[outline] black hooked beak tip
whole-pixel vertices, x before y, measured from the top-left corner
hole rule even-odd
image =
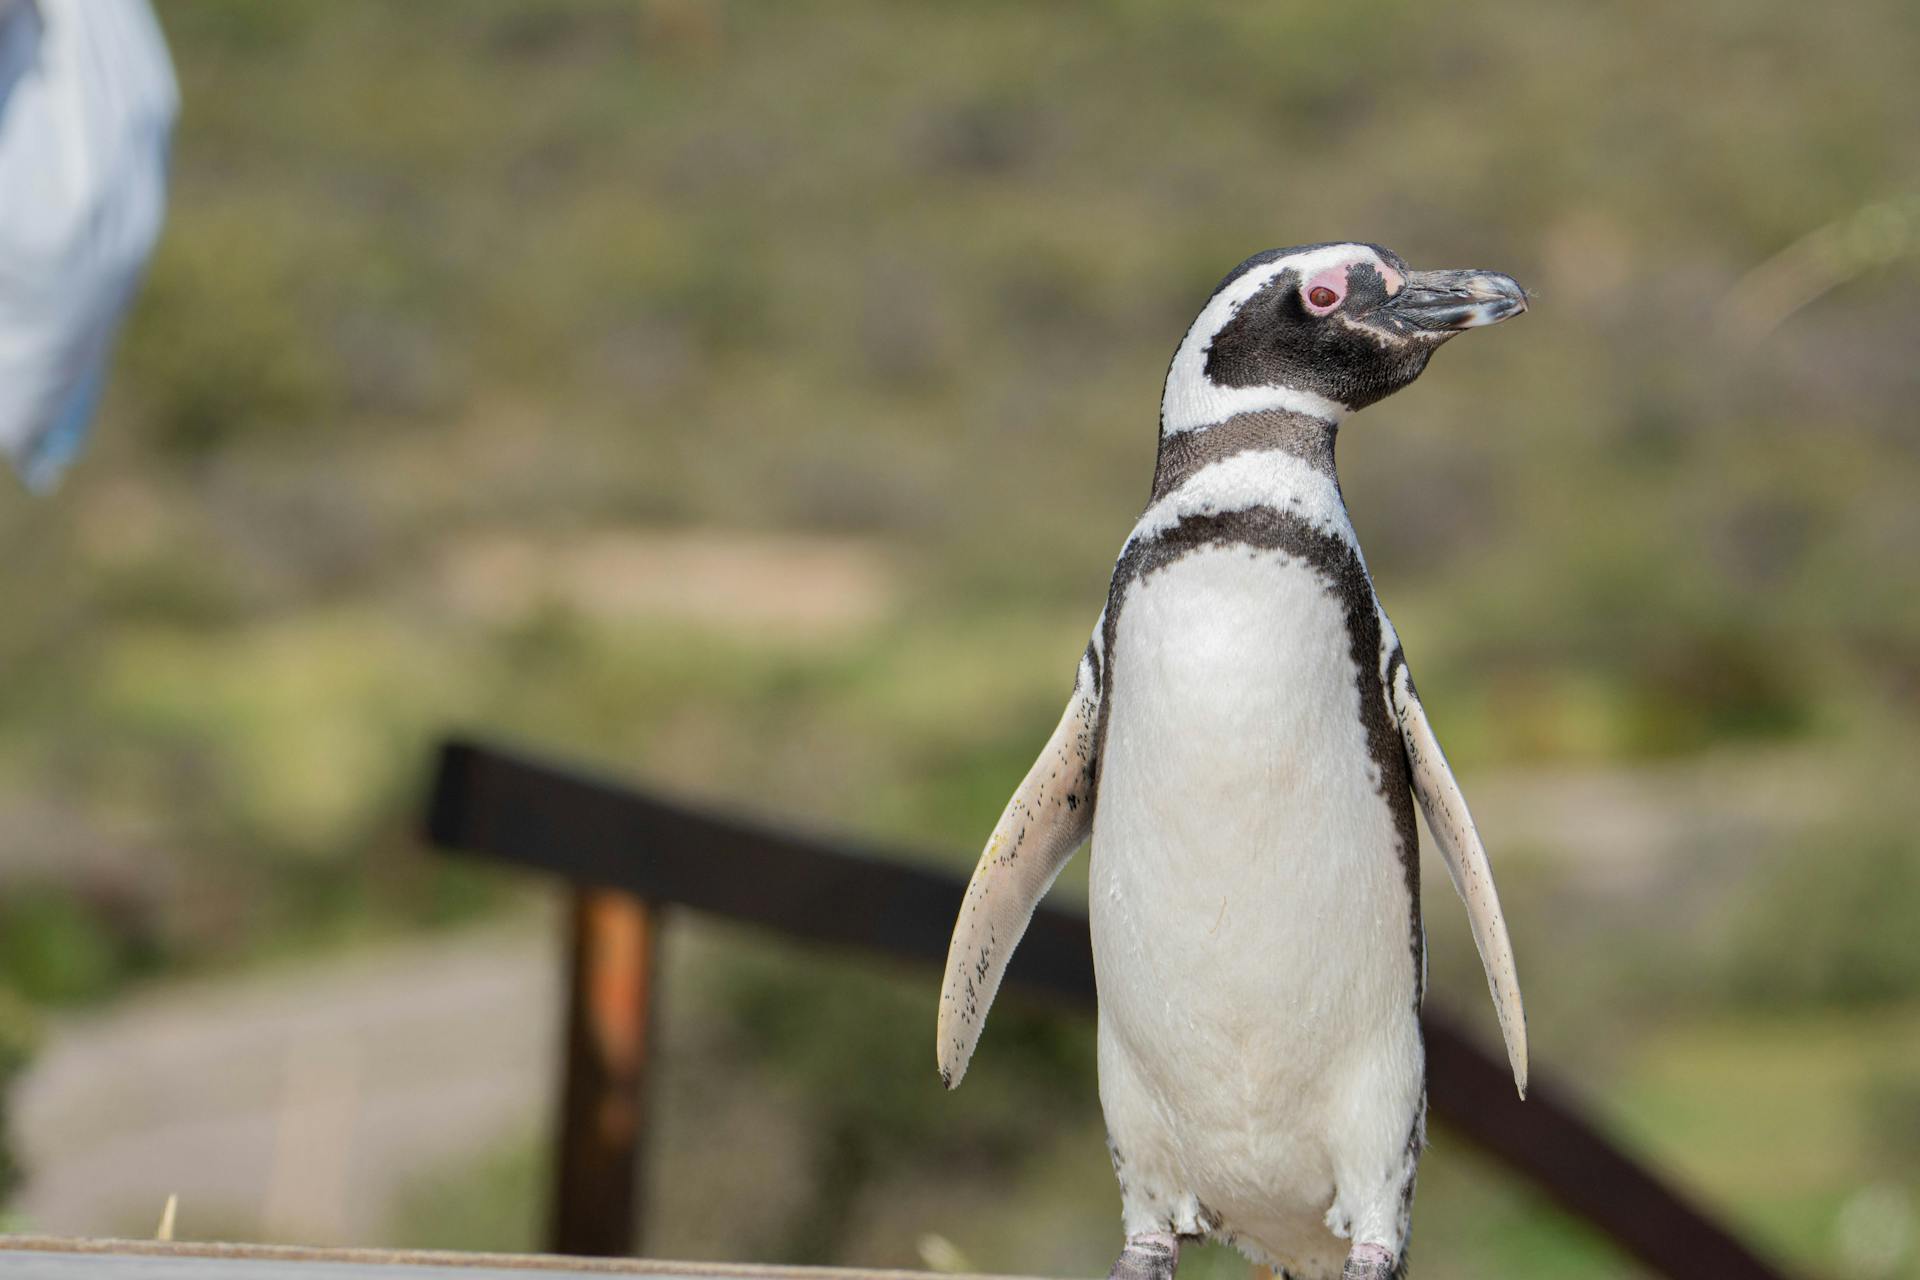
[[[1408,271],[1403,289],[1386,304],[1389,311],[1417,328],[1438,332],[1454,332],[1498,323],[1527,310],[1528,300],[1525,290],[1512,277],[1496,272],[1476,270]]]

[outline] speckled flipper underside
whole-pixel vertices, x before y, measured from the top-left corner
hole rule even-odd
[[[1082,662],[1074,693],[1056,730],[1008,803],[977,864],[962,905],[950,945],[938,1017],[936,1058],[946,1087],[956,1087],[964,1075],[1011,954],[1027,928],[1037,904],[1090,831],[1094,807],[1094,759],[1101,682],[1092,650]]]
[[[1447,866],[1452,882],[1466,906],[1474,939],[1483,963],[1517,1089],[1524,1097],[1528,1078],[1526,1025],[1514,956],[1487,854],[1458,784],[1436,738],[1406,667],[1402,661],[1390,675],[1390,698],[1404,738],[1414,793]]]

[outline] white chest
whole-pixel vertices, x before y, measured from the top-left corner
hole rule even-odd
[[[1221,1110],[1195,1123],[1245,1124],[1252,1101],[1311,1084],[1327,1067],[1335,1045],[1411,1024],[1412,1011],[1411,905],[1400,860],[1400,837],[1361,714],[1362,696],[1381,696],[1370,669],[1362,675],[1348,634],[1347,605],[1308,562],[1277,551],[1225,545],[1198,550],[1131,583],[1117,622],[1109,676],[1110,708],[1093,838],[1091,911],[1104,1033],[1116,1035],[1180,1105]],[[1195,1075],[1215,1083],[1208,1091],[1190,1086]]]

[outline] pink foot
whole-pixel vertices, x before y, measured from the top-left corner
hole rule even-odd
[[[1396,1274],[1396,1260],[1394,1254],[1384,1245],[1365,1243],[1353,1246],[1342,1272],[1342,1280],[1392,1280]]]
[[[1173,1280],[1179,1252],[1179,1238],[1171,1233],[1145,1233],[1129,1237],[1124,1248],[1109,1273],[1109,1280]]]

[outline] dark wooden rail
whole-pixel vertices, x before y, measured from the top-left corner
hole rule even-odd
[[[429,840],[445,849],[492,858],[563,877],[575,887],[573,980],[552,1247],[558,1253],[620,1254],[636,1248],[650,950],[658,909],[671,904],[773,929],[794,938],[941,963],[966,881],[844,842],[796,834],[650,797],[623,785],[476,743],[452,740],[441,748],[427,823]],[[1656,1273],[1677,1280],[1782,1280],[1785,1276],[1643,1165],[1611,1143],[1537,1064],[1526,1102],[1516,1097],[1505,1060],[1487,1053],[1437,1010],[1424,1014],[1432,1114]],[[1096,992],[1085,917],[1043,904],[1015,955],[1005,982],[1071,1006],[1091,1010]]]

